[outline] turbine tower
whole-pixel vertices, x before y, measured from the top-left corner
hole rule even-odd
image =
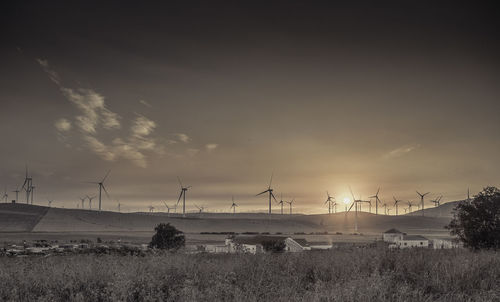
[[[193,186],[189,186],[185,187],[183,186],[180,178],[178,177],[177,176],[180,186],[181,190],[177,203],[178,205],[182,197],[183,201],[183,215],[185,218],[185,210],[186,194],[187,190]]]
[[[398,214],[398,205],[400,201],[401,203],[401,200],[396,199],[393,195],[393,198],[395,202],[394,204],[396,209],[396,217]]]
[[[290,200],[292,201],[283,201],[289,204],[289,214],[292,215],[292,210],[293,204],[295,200],[295,199]]]
[[[235,214],[235,210],[238,205],[236,204],[234,200],[234,196],[232,196],[232,204],[230,208],[231,209],[232,207],[233,211],[233,215]]]
[[[99,196],[98,194],[99,200],[99,211],[101,211],[102,207],[102,189],[105,192],[108,199],[110,198],[108,193],[104,185],[104,182],[107,178],[111,171],[112,170],[109,170],[104,177],[100,182],[87,182],[93,184],[97,184],[99,188]]]
[[[32,179],[33,178],[29,177],[28,171],[28,167],[26,164],[26,170],[25,179],[21,189],[22,190],[24,189],[26,192],[26,203],[29,204],[32,187]]]
[[[11,192],[17,193],[16,194],[15,203],[19,202],[18,201],[18,193],[20,192],[19,188],[15,188],[17,189]]]
[[[381,201],[378,196],[380,189],[380,187],[379,187],[376,194],[372,196],[368,197],[371,198],[375,198],[376,202],[376,215],[378,215],[378,205],[380,201],[381,203]]]
[[[353,198],[353,202],[346,213],[346,216],[352,208],[354,205],[355,211],[355,232],[358,232],[358,204],[363,201],[359,200],[357,200],[354,195],[350,186],[349,185],[349,189],[351,194]]]
[[[271,187],[273,176],[273,174],[272,173],[269,184],[268,189],[256,195],[257,196],[267,193],[269,193],[269,210],[268,214],[271,215],[271,204],[273,198],[276,202],[278,202],[275,197],[273,193],[273,189]]]
[[[96,199],[96,196],[92,196],[86,195],[86,196],[89,201],[89,208],[91,211],[92,207],[91,207],[92,205],[92,201],[95,197]]]
[[[411,210],[413,205],[411,201],[407,201],[409,213],[411,213]]]
[[[81,208],[84,209],[84,202],[87,197],[79,197],[79,198],[81,201]]]
[[[283,210],[284,202],[287,202],[282,199],[282,194],[280,194],[280,201],[277,203],[281,205],[281,215],[283,215]]]
[[[329,214],[331,214],[332,202],[334,202],[334,197],[330,196],[329,192],[327,190],[326,194],[327,192],[327,198],[325,202],[326,205],[328,202],[328,206]]]
[[[431,193],[429,192],[422,194],[420,192],[416,191],[419,196],[420,196],[421,200],[421,206],[422,212],[422,216],[424,216],[424,198],[427,194]]]

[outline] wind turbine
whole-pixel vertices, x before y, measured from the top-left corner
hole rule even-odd
[[[183,199],[183,216],[185,216],[185,209],[186,193],[188,189],[192,187],[192,186],[185,187],[183,186],[180,178],[178,177],[177,176],[181,189],[181,190],[177,203],[178,205],[182,197]]]
[[[169,217],[170,215],[170,210],[176,208],[176,205],[172,206],[173,207],[167,206],[169,205],[165,202],[167,201],[162,200],[164,201],[162,201],[167,209],[167,213]]]
[[[433,202],[435,206],[435,207],[439,207],[440,205],[440,200],[442,199],[443,195],[440,195],[440,196],[433,200],[430,201]]]
[[[349,185],[349,189],[351,194],[353,198],[353,202],[352,204],[346,213],[347,216],[347,213],[352,209],[353,205],[355,209],[355,231],[357,234],[358,230],[358,203],[362,202],[360,201],[362,200],[356,200],[355,196],[354,195],[350,186]]]
[[[204,207],[202,206],[200,207],[195,204],[195,207],[199,210],[199,214],[201,215],[204,209]]]
[[[326,205],[328,202],[328,206],[329,214],[331,214],[331,210],[332,204],[334,197],[330,196],[329,192],[327,190],[326,194],[327,192],[327,198],[325,202]]]
[[[277,203],[281,205],[281,215],[283,215],[283,210],[284,202],[287,202],[282,199],[282,194],[280,194],[280,201]]]
[[[409,212],[410,214],[411,212],[411,210],[413,205],[411,201],[407,201]]]
[[[53,201],[54,200],[49,199],[47,200],[48,202],[48,207],[51,207],[51,205]]]
[[[378,196],[380,189],[380,187],[379,187],[376,194],[372,196],[368,197],[371,198],[375,198],[376,202],[376,215],[378,215],[378,203],[381,202],[381,201]]]
[[[381,206],[384,207],[384,214],[387,215],[387,204],[385,203]]]
[[[234,200],[234,196],[232,196],[232,204],[230,208],[231,209],[232,207],[233,211],[233,215],[235,214],[235,210],[238,205],[236,204]]]
[[[35,186],[31,185],[31,205],[33,205],[34,193]]]
[[[420,196],[421,200],[422,216],[424,216],[424,198],[427,194],[431,193],[429,192],[422,194],[420,192],[416,191],[419,196]]]
[[[295,199],[290,200],[292,201],[283,201],[289,204],[289,212],[290,210],[289,214],[292,215],[292,207],[295,200]]]
[[[96,196],[92,196],[86,195],[86,196],[89,200],[89,208],[91,211],[92,207],[91,209],[92,203],[92,201],[95,197],[96,199]]]
[[[398,203],[402,201],[397,199],[393,196],[393,198],[395,202],[394,204],[396,209],[396,217],[398,214]]]
[[[118,200],[118,212],[121,213],[121,204]]]
[[[24,189],[26,192],[26,203],[29,204],[30,197],[32,188],[32,179],[28,174],[28,167],[26,164],[26,170],[25,179],[21,189],[22,190]]]
[[[150,205],[149,208],[149,213],[153,213],[155,208],[154,206]]]
[[[18,193],[20,192],[19,188],[15,188],[17,189],[11,192],[17,193],[16,194],[16,196],[15,203],[19,202],[18,201]]]
[[[269,215],[271,215],[271,202],[273,198],[277,203],[277,201],[273,193],[273,188],[272,190],[271,186],[273,175],[272,173],[269,184],[268,189],[256,195],[257,196],[267,193],[269,193]]]
[[[5,202],[8,202],[8,195],[6,189],[6,187],[4,193],[4,194],[2,198]]]
[[[84,209],[84,202],[87,197],[79,197],[79,198],[81,201],[81,208]]]
[[[102,189],[105,192],[107,197],[110,198],[108,193],[104,185],[104,182],[108,176],[110,174],[111,170],[109,170],[104,177],[100,182],[89,182],[87,183],[97,184],[99,188],[99,196],[98,194],[99,200],[99,211],[101,211],[102,201]]]

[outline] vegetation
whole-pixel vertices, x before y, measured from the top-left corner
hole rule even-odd
[[[473,252],[465,249],[447,250],[416,249],[412,250],[388,250],[384,247],[371,248],[340,248],[335,250],[293,254],[289,253],[254,255],[228,255],[165,253],[140,257],[109,255],[73,255],[67,256],[15,258],[0,257],[0,301],[451,301],[500,301],[500,254],[495,251],[483,251]]]
[[[283,252],[286,246],[284,240],[264,240],[262,243],[263,249],[267,252],[271,252],[276,253]]]
[[[173,226],[168,223],[159,223],[155,228],[155,232],[156,232],[153,236],[149,246],[152,248],[165,249],[169,250],[172,249],[177,250],[185,245],[185,237],[182,232],[178,230]]]
[[[454,217],[448,226],[452,235],[456,235],[464,244],[464,246],[474,249],[500,249],[500,190],[494,187],[487,187],[472,200],[465,200],[460,202],[455,209],[455,213]]]

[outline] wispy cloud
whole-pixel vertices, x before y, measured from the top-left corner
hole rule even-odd
[[[139,104],[140,103],[145,106],[149,108],[152,108],[152,105],[146,101],[144,100],[139,100]]]
[[[420,145],[418,144],[411,144],[409,145],[405,145],[390,151],[384,155],[384,158],[388,159],[400,157],[411,152],[420,147]]]
[[[205,148],[208,152],[210,152],[214,150],[218,147],[218,144],[212,143],[208,144],[207,145],[206,143]]]
[[[66,132],[71,130],[72,126],[71,122],[64,118],[62,118],[55,121],[54,125],[57,130],[61,132]]]
[[[191,139],[188,135],[187,135],[183,133],[176,133],[175,135],[179,141],[184,142],[182,143],[187,143],[192,140]]]
[[[156,138],[151,137],[157,125],[154,121],[144,116],[139,115],[132,121],[128,134],[123,137],[117,137],[108,142],[104,141],[97,136],[101,130],[107,131],[122,128],[119,115],[107,108],[104,96],[90,89],[75,89],[64,87],[58,74],[51,69],[47,60],[37,60],[52,81],[58,85],[63,95],[78,109],[80,113],[74,117],[74,123],[79,131],[85,147],[104,160],[109,161],[113,161],[122,158],[130,161],[136,165],[142,167],[147,167],[147,160],[146,151],[153,152],[160,154],[164,152],[164,146],[158,143]],[[64,118],[55,121],[54,125],[60,134],[68,134],[72,128],[72,122]],[[190,140],[188,136],[184,134],[177,137],[182,141],[186,142]]]

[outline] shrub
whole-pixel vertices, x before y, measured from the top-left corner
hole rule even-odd
[[[152,239],[149,245],[151,248],[166,249],[170,250],[171,249],[179,249],[185,245],[185,238],[184,234],[173,226],[168,223],[161,223],[155,227],[155,235],[153,235]]]

